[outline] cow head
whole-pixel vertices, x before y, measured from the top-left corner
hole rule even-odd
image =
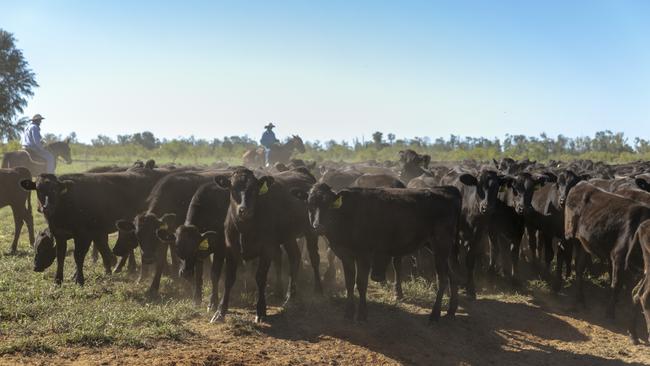
[[[215,240],[217,233],[213,231],[209,231],[201,234],[197,227],[193,225],[182,225],[178,227],[174,236],[176,245],[176,252],[182,262],[179,271],[179,276],[186,278],[190,278],[194,272],[194,267],[197,259],[203,259],[209,256],[213,251],[211,243]],[[167,239],[163,237],[161,240]]]
[[[53,263],[56,256],[55,242],[48,228],[40,232],[39,232],[36,238],[34,246],[35,250],[34,263],[34,272],[43,272]]]
[[[409,150],[399,151],[401,169],[400,174],[400,178],[407,182],[421,175],[427,171],[430,161],[431,157],[428,155],[421,155],[416,152],[412,150],[408,149]]]
[[[556,179],[554,175],[535,175],[528,173],[519,173],[513,180],[510,185],[514,198],[514,207],[517,214],[522,215],[533,210],[532,203],[534,192],[541,188],[547,182],[552,182]]]
[[[134,221],[134,230],[137,240],[140,244],[142,255],[142,260],[143,264],[151,264],[155,262],[158,249],[161,243],[160,237],[164,235],[164,231],[172,230],[176,218],[176,214],[165,214],[160,218],[152,213],[145,213],[137,216]],[[169,236],[166,237],[170,240]]]
[[[331,211],[340,209],[343,204],[343,197],[348,191],[336,193],[325,183],[316,183],[308,193],[298,190],[292,190],[292,194],[298,198],[307,202],[308,211],[310,223],[315,232],[322,235],[326,232],[328,226],[331,222]]]
[[[135,233],[135,226],[133,222],[134,221],[120,220],[116,222],[116,227],[118,231],[118,236],[115,245],[113,249],[113,254],[122,257],[127,255],[133,250],[137,248],[138,244],[138,240]]]
[[[475,187],[479,205],[479,210],[481,214],[489,214],[494,208],[498,198],[499,190],[512,183],[512,177],[503,176],[491,170],[484,170],[477,177],[468,173],[461,174],[459,178],[460,182],[467,186],[471,186]]]
[[[230,178],[223,176],[219,176],[215,177],[215,181],[219,187],[230,190],[230,206],[229,210],[236,220],[241,222],[249,220],[254,216],[256,203],[259,197],[268,193],[274,182],[273,176],[265,176],[258,179],[254,176],[253,172],[248,169],[240,168],[233,172]]]
[[[35,190],[39,203],[39,209],[43,212],[46,217],[51,217],[56,211],[60,203],[73,188],[74,182],[67,180],[60,181],[55,175],[49,174],[41,174],[34,183],[31,179],[22,180],[20,183],[21,187],[26,190]]]
[[[581,175],[577,174],[571,170],[566,170],[560,174],[557,180],[556,184],[558,191],[558,203],[560,208],[564,208],[566,201],[566,199],[571,189],[581,181],[590,179],[590,176],[586,174]]]

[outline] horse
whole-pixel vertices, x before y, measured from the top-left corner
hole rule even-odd
[[[296,150],[301,153],[305,153],[305,149],[303,141],[298,135],[294,135],[284,144],[277,143],[271,146],[269,156],[269,164],[272,165],[278,163],[286,164],[290,161],[292,153]],[[259,147],[255,149],[250,149],[245,152],[242,157],[245,166],[254,167],[263,166],[265,161],[264,157],[265,153],[264,147]]]
[[[27,168],[31,173],[33,177],[37,176],[45,172],[46,166],[45,162],[40,160],[33,160],[32,156],[26,149],[17,151],[5,153],[2,162],[2,168],[12,168],[20,166]],[[62,158],[68,165],[72,163],[70,148],[69,143],[69,139],[63,141],[48,143],[43,147],[55,157],[55,169],[58,158]]]

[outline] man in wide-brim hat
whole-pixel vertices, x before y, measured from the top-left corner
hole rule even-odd
[[[40,159],[46,162],[46,172],[54,175],[55,165],[55,159],[53,155],[43,147],[41,134],[40,131],[40,127],[41,121],[46,119],[39,114],[35,114],[30,121],[30,123],[24,132],[23,137],[23,148],[27,150],[33,158]]]
[[[275,144],[279,142],[272,130],[275,126],[272,122],[263,127],[267,130],[263,134],[260,143],[265,149],[265,165],[268,166],[269,164],[269,158],[271,147]]]

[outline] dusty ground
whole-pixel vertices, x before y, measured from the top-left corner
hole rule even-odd
[[[252,308],[235,308],[226,324],[208,324],[208,315],[202,320],[193,320],[190,326],[196,334],[183,342],[160,341],[148,349],[108,347],[96,348],[61,348],[54,354],[28,356],[18,354],[6,355],[0,360],[0,364],[68,364],[239,365],[255,364],[286,365],[408,364],[425,365],[650,365],[650,349],[649,345],[631,346],[623,326],[630,311],[622,311],[616,321],[605,321],[602,307],[596,306],[577,312],[572,310],[570,298],[564,296],[554,297],[538,289],[535,293],[524,294],[494,292],[480,296],[475,302],[462,297],[460,315],[454,320],[444,320],[431,326],[427,325],[428,304],[413,301],[394,304],[383,302],[371,302],[368,323],[345,322],[342,318],[342,300],[338,297],[304,298],[300,304],[287,309],[272,306],[267,323],[259,325],[253,324],[254,312]],[[370,297],[388,297],[385,289],[375,286]]]

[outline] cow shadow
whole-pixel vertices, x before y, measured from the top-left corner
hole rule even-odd
[[[268,318],[269,327],[261,327],[260,331],[271,337],[284,340],[316,343],[325,337],[333,338],[378,353],[405,364],[485,364],[492,363],[501,365],[538,364],[609,365],[629,365],[624,361],[607,359],[595,356],[586,356],[564,351],[542,343],[542,341],[554,341],[579,343],[589,341],[588,337],[564,320],[530,305],[483,299],[463,304],[465,313],[458,315],[455,320],[445,319],[428,326],[428,314],[421,310],[416,313],[404,310],[402,306],[394,306],[370,301],[368,323],[351,322],[343,319],[344,298],[331,297],[325,302],[307,299],[300,304],[281,311]]]

